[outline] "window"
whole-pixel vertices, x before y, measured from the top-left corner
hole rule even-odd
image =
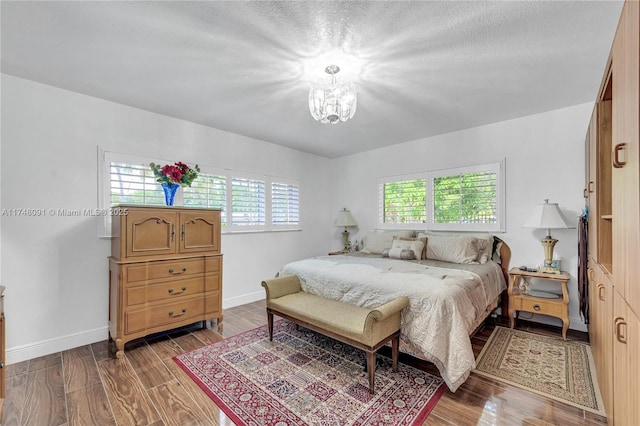
[[[286,182],[282,179],[273,179],[271,186],[271,192],[272,196],[271,203],[271,224],[274,229],[294,229],[300,224],[300,207],[299,202],[300,198],[299,193],[300,189],[298,184],[294,182]]]
[[[191,187],[187,187],[183,188],[183,205],[190,207],[215,208],[221,209],[221,223],[223,228],[227,226],[226,213],[226,177],[222,175],[209,173],[200,172],[197,179],[192,183]]]
[[[258,179],[232,177],[231,199],[232,225],[246,228],[257,227],[264,227],[266,222],[265,215],[265,181]]]
[[[109,175],[110,199],[110,206],[121,204],[160,205],[164,205],[164,192],[157,184],[152,171],[146,166],[113,161],[115,162],[110,162]]]
[[[379,190],[379,196],[381,200],[379,213],[380,223],[393,224],[407,224],[426,223],[426,178],[414,178],[404,177],[403,180],[392,180],[380,182],[378,186]]]
[[[379,228],[416,228],[415,224],[426,224],[426,229],[444,230],[504,232],[504,161],[497,163],[427,172],[411,175],[378,179],[379,195]]]
[[[216,208],[221,209],[223,232],[242,231],[300,230],[299,194],[300,186],[297,180],[270,177],[265,175],[249,175],[231,170],[217,170],[200,164],[201,171],[191,187],[185,187],[176,195],[176,204],[191,207]],[[157,160],[103,151],[98,149],[100,165],[99,170],[99,208],[103,210],[118,204],[165,206],[164,194],[148,165],[152,161],[163,165],[169,161]],[[111,219],[107,214],[100,225],[99,236],[110,237]]]

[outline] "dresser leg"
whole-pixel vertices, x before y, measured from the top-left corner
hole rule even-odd
[[[121,339],[115,339],[116,348],[119,350],[116,353],[116,358],[120,359],[123,358],[124,354],[124,341]]]

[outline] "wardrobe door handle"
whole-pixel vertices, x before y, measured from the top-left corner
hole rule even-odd
[[[175,234],[174,226],[172,223],[171,228],[171,240],[173,243]]]
[[[583,198],[587,199],[588,197],[587,192],[587,188],[584,188],[583,191]]]
[[[625,143],[621,143],[616,145],[613,149],[612,164],[613,168],[621,168],[626,164],[626,160],[620,160],[620,156],[619,156],[621,151],[626,148],[627,144]]]
[[[616,340],[617,340],[621,343],[625,344],[627,343],[626,332],[626,326],[627,324],[622,317],[618,317],[614,320],[615,326],[615,334]],[[623,333],[623,325],[624,327],[624,332],[626,333]]]
[[[593,187],[594,182],[593,181],[589,181],[588,186],[588,191],[589,193],[593,193],[594,192]]]
[[[603,284],[599,284],[597,287],[598,291],[598,298],[599,300],[604,301],[606,300],[603,293],[604,289],[605,289]]]

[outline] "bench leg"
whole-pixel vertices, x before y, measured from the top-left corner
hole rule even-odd
[[[375,373],[376,365],[376,351],[366,351],[367,365],[368,374],[369,382],[369,393],[374,394]]]
[[[269,340],[272,341],[273,339],[273,313],[267,311],[268,327],[269,336]]]
[[[392,338],[392,365],[393,371],[397,371],[398,358],[399,352],[399,333],[396,333]]]

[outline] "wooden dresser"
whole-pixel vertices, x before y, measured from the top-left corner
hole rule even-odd
[[[222,328],[222,267],[220,210],[170,207],[119,206],[119,210],[127,214],[112,217],[112,251],[109,260],[110,303],[109,310],[109,333],[117,348],[117,358],[123,357],[125,343],[144,336],[201,321],[217,319],[218,329]]]

